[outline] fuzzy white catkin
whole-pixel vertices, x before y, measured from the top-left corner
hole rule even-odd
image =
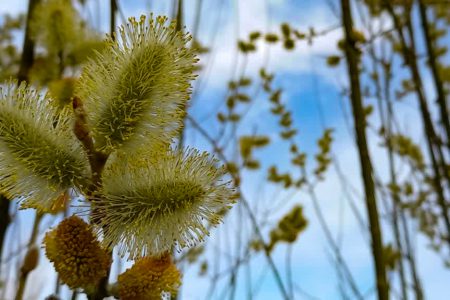
[[[119,245],[119,252],[123,255],[128,253],[131,259],[149,255],[157,255],[174,248],[181,248],[194,245],[209,234],[205,224],[216,225],[220,222],[223,211],[229,208],[233,202],[232,197],[232,191],[226,182],[222,181],[226,172],[210,154],[191,149],[184,151],[168,151],[164,153],[148,154],[149,160],[145,164],[143,159],[130,161],[119,161],[105,169],[103,180],[102,197],[93,201],[93,220],[99,225],[97,229],[108,228],[103,234],[103,243],[108,246]],[[151,158],[157,154],[157,161]]]
[[[71,122],[68,112],[64,111],[57,113],[56,109],[50,105],[48,99],[37,91],[30,88],[23,84],[16,88],[16,82],[12,82],[7,86],[0,89],[0,190],[11,197],[22,199],[22,207],[32,207],[42,211],[50,210],[57,197],[72,187],[83,189],[88,183],[86,178],[90,177],[90,170],[85,156],[80,145],[72,133]]]
[[[161,141],[165,143],[170,142],[180,129],[182,119],[186,104],[190,96],[190,83],[194,78],[193,72],[196,59],[194,52],[185,45],[192,38],[188,35],[177,31],[173,23],[168,23],[166,18],[160,17],[155,19],[142,16],[139,22],[130,17],[130,22],[125,26],[120,28],[117,40],[109,39],[107,49],[87,64],[80,79],[77,93],[85,104],[88,120],[97,149],[109,153],[117,149],[133,149],[137,147],[144,141],[149,140],[153,142]]]

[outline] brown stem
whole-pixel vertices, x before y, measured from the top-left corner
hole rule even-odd
[[[87,154],[91,168],[92,178],[92,183],[88,190],[88,195],[90,202],[94,201],[95,194],[101,187],[102,182],[101,177],[103,170],[109,156],[109,154],[98,151],[95,148],[94,142],[87,124],[86,115],[81,99],[77,97],[73,97],[73,106],[75,117],[74,132],[76,136],[82,144]],[[110,269],[108,269],[107,275],[100,280],[95,290],[87,295],[89,300],[101,300],[109,296],[107,289],[108,280],[109,278]],[[107,227],[102,229],[107,230]],[[112,257],[112,252],[109,253]]]
[[[101,186],[101,174],[106,163],[107,159],[109,155],[95,149],[94,142],[91,135],[87,124],[86,115],[81,99],[77,97],[73,97],[73,108],[75,113],[75,117],[74,132],[76,136],[82,144],[87,154],[89,161],[91,169],[92,175],[92,185],[89,190],[91,194]]]
[[[359,58],[360,54],[356,44],[353,32],[353,23],[350,4],[349,0],[341,0],[342,17],[342,21],[345,31],[345,41],[346,43],[345,52],[351,89],[351,100],[356,139],[358,150],[365,193],[365,199],[370,228],[372,250],[375,267],[378,296],[378,300],[388,300],[389,296],[383,252],[383,248],[382,235],[379,222],[379,215],[376,201],[374,180],[373,179],[373,170],[369,151],[366,138],[365,126],[365,116],[360,86],[359,71]]]
[[[35,44],[31,36],[31,21],[34,11],[36,7],[40,2],[40,0],[29,0],[28,6],[28,10],[26,22],[25,34],[24,39],[23,48],[19,70],[18,75],[18,79],[19,83],[23,81],[28,81],[29,77],[29,73],[32,66],[34,62],[34,52]]]
[[[177,8],[176,25],[176,29],[179,31],[181,31],[183,27],[183,0],[178,0]]]

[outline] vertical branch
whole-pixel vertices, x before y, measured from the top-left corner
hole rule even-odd
[[[371,238],[372,250],[375,267],[378,296],[378,300],[385,300],[389,299],[388,287],[386,277],[385,265],[383,253],[383,248],[382,235],[379,222],[379,215],[376,201],[375,188],[373,177],[373,172],[370,155],[366,139],[365,124],[365,117],[360,87],[359,70],[359,54],[353,32],[351,9],[349,0],[341,0],[342,17],[342,21],[345,31],[345,42],[346,40],[345,52],[351,89],[351,100],[355,131],[365,193],[366,206],[369,220]]]
[[[34,62],[34,52],[35,44],[31,36],[31,21],[35,7],[39,4],[40,0],[29,0],[28,7],[26,22],[25,33],[22,53],[20,65],[18,75],[18,81],[20,82],[24,81],[28,81],[29,77],[29,72]]]
[[[177,8],[176,21],[176,29],[179,31],[181,31],[183,27],[183,0],[178,0]]]
[[[419,0],[419,9],[422,26],[427,53],[429,66],[430,67],[434,83],[437,94],[437,100],[440,112],[440,116],[442,124],[444,127],[446,135],[446,146],[449,152],[450,150],[450,119],[448,115],[448,107],[443,83],[440,76],[438,68],[438,63],[433,46],[433,42],[431,37],[430,30],[429,22],[427,14],[427,9],[423,2],[423,0]]]

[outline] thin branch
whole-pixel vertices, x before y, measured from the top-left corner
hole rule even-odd
[[[378,296],[378,300],[385,300],[389,299],[388,285],[387,281],[383,251],[383,243],[375,192],[375,187],[373,177],[373,169],[365,132],[366,124],[359,75],[359,58],[360,54],[354,36],[350,0],[341,0],[342,20],[345,30],[345,52],[351,89],[351,100],[356,140],[357,143],[365,194],[366,205],[370,228],[373,258],[375,266],[376,277]]]

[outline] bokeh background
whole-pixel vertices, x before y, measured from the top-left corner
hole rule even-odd
[[[301,205],[308,224],[292,243],[277,243],[270,255],[292,299],[356,299],[338,257],[343,258],[357,288],[364,299],[376,299],[374,271],[359,160],[355,142],[346,63],[338,44],[343,37],[340,2],[336,0],[299,1],[289,0],[182,0],[117,1],[116,25],[121,25],[128,17],[151,13],[176,18],[182,12],[182,23],[201,48],[199,76],[193,84],[193,96],[188,110],[183,139],[184,145],[214,152],[218,146],[229,161],[242,162],[239,140],[243,136],[266,136],[271,140],[269,145],[254,149],[253,155],[260,163],[259,169],[240,168],[241,190],[265,239],[269,242],[270,232],[295,205]],[[213,230],[196,255],[193,250],[176,253],[184,277],[178,299],[282,299],[278,284],[263,252],[254,250],[253,244],[258,240],[248,210],[239,200],[219,227]],[[389,194],[390,171],[385,143],[379,133],[381,124],[372,67],[381,68],[370,56],[371,46],[379,56],[393,56],[392,65],[391,94],[394,107],[395,128],[420,146],[427,162],[426,146],[420,112],[414,91],[399,98],[403,80],[410,80],[410,74],[399,53],[391,50],[397,40],[392,19],[385,13],[375,16],[370,13],[366,1],[352,1],[354,25],[364,36],[361,79],[364,95],[364,104],[374,110],[367,118],[367,135],[377,183],[377,192],[384,243],[395,246],[392,230],[392,200]],[[417,269],[426,299],[449,299],[450,272],[446,264],[449,260],[449,248],[434,249],[429,237],[420,231],[420,220],[405,209],[406,224]],[[275,165],[279,173],[291,173],[296,179],[302,174],[291,162],[290,143],[280,136],[279,118],[271,112],[270,95],[264,90],[260,73],[261,68],[275,75],[271,85],[276,89],[282,89],[281,102],[291,112],[292,126],[298,131],[293,140],[307,156],[306,172],[312,186],[288,187],[268,180],[268,170]],[[13,221],[6,234],[1,268],[2,284],[0,299],[13,299],[18,267],[21,263],[34,217],[34,211],[18,211],[15,201],[10,211]],[[42,299],[55,292],[56,275],[51,265],[42,253],[40,264],[30,275],[25,299]],[[73,3],[87,24],[102,36],[110,31],[110,1],[86,0]],[[413,4],[412,15],[424,87],[435,122],[439,123],[439,113],[435,104],[436,92],[428,65],[417,5]],[[238,41],[248,41],[252,32],[280,34],[280,26],[283,22],[303,34],[303,38],[296,40],[294,49],[286,49],[282,42],[268,43],[262,38],[255,42],[256,50],[245,53],[239,47]],[[242,78],[251,78],[251,85],[238,88],[251,99],[235,106],[241,120],[237,122],[219,122],[218,113],[227,113],[227,100],[233,93],[229,84]],[[314,176],[318,163],[315,157],[321,150],[317,142],[328,128],[332,129],[333,140],[328,155],[330,161],[320,179]],[[0,26],[5,20],[5,13],[13,17],[27,13],[28,0],[1,0],[0,5]],[[415,176],[407,159],[398,156],[394,169],[402,183]],[[398,265],[388,273],[392,299],[401,299]],[[63,217],[59,216],[45,216],[40,224],[38,240]],[[111,282],[131,264],[125,258],[112,266]],[[13,44],[20,50],[24,35],[23,29],[13,31]],[[409,297],[415,300],[410,269],[406,267]],[[60,299],[70,299],[72,293],[63,285],[59,290]],[[450,45],[447,31],[437,42],[442,47]],[[415,192],[426,185],[423,181],[411,179]],[[449,27],[445,20],[436,20],[436,26],[446,31]],[[449,54],[438,57],[443,66],[450,64]],[[330,57],[341,57],[337,65],[330,67]],[[429,5],[430,15],[434,5],[447,5],[444,0]],[[67,76],[77,76],[79,69],[67,71]],[[447,201],[450,194],[448,184],[445,191]],[[406,266],[408,261],[403,255],[401,259]],[[450,14],[450,4],[445,10]],[[85,299],[81,293],[77,299]]]

